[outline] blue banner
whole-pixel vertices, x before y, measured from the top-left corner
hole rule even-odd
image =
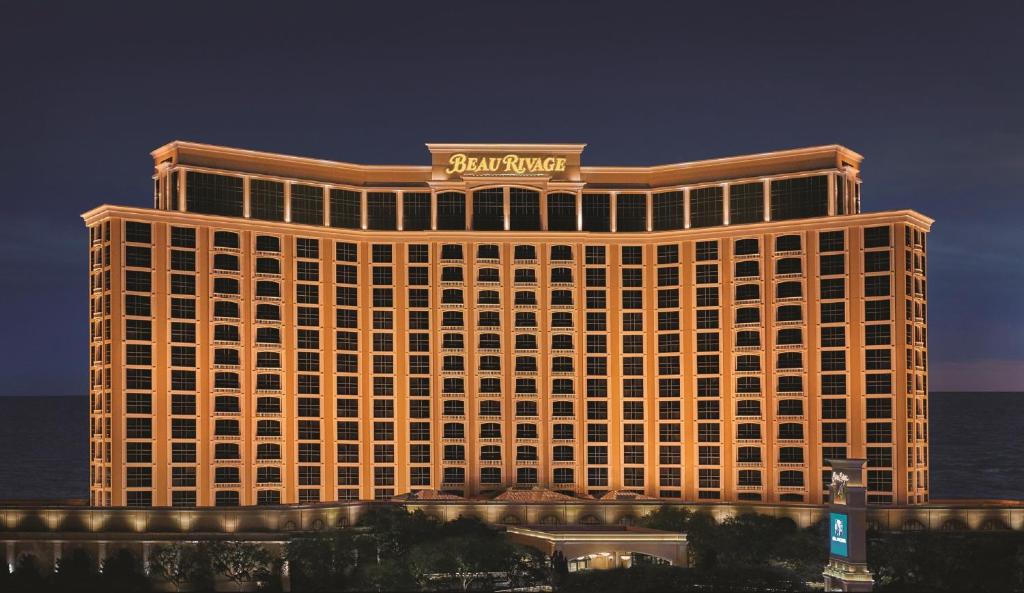
[[[830,554],[844,558],[848,557],[848,518],[847,514],[830,512]]]

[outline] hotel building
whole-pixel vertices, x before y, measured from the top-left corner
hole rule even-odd
[[[860,154],[834,145],[659,166],[582,166],[580,144],[428,144],[430,165],[360,165],[175,141],[154,151],[153,208],[103,205],[83,214],[89,237],[91,503],[98,506],[212,506],[383,500],[422,490],[473,499],[534,487],[584,498],[634,495],[689,502],[822,503],[830,475],[826,459],[867,457],[870,504],[916,504],[928,501],[926,235],[933,220],[911,210],[861,213]]]

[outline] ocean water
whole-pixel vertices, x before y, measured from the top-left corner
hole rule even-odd
[[[1024,393],[964,392],[936,392],[930,396],[931,466],[931,495],[933,499],[974,498],[1024,499],[1024,441],[1019,436],[1024,424]],[[87,440],[87,403],[85,397],[0,397],[0,499],[65,498],[88,498]]]

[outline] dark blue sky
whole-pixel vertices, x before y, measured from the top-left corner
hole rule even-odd
[[[587,142],[586,164],[657,164],[825,143],[842,143],[863,154],[864,210],[913,208],[937,219],[930,242],[930,338],[932,389],[1024,389],[1024,266],[1021,261],[1024,238],[1024,75],[1024,7],[1021,3],[851,2],[664,2],[477,2],[363,2],[320,8],[226,2],[105,3],[3,3],[0,7],[0,182],[7,223],[0,237],[0,295],[6,315],[0,352],[0,394],[81,394],[86,387],[86,236],[78,214],[101,203],[150,205],[151,150],[175,138],[356,162],[427,164],[426,141]]]

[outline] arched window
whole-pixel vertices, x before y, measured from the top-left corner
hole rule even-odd
[[[801,237],[798,235],[785,235],[776,237],[775,242],[775,249],[776,253],[795,251],[801,250]]]
[[[802,297],[802,284],[799,282],[791,281],[789,282],[783,282],[778,284],[776,288],[776,297],[781,299],[784,298]]]
[[[802,273],[802,260],[799,258],[783,258],[776,261],[776,275],[797,274]]]
[[[803,438],[803,426],[798,423],[784,423],[779,425],[778,434],[778,439],[799,440]]]

